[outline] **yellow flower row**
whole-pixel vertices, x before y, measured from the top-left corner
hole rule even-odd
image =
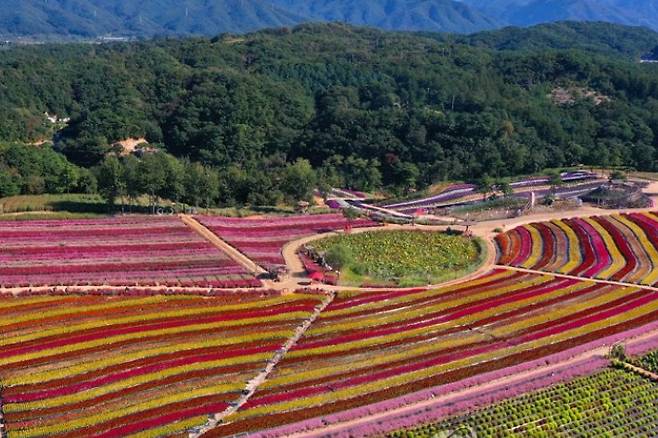
[[[268,332],[259,333],[230,338],[216,338],[186,343],[178,343],[171,345],[143,350],[132,353],[118,353],[112,356],[71,366],[62,363],[62,368],[35,373],[31,371],[8,377],[3,377],[2,381],[5,386],[27,385],[50,381],[77,375],[137,360],[166,354],[186,351],[195,349],[225,346],[237,343],[260,341],[271,339],[283,339],[291,336],[292,330],[280,330]]]
[[[112,300],[105,303],[83,306],[77,306],[70,304],[63,308],[59,307],[53,310],[45,311],[41,310],[12,318],[3,318],[0,322],[0,328],[14,324],[32,321],[38,322],[45,318],[73,315],[81,313],[103,310],[109,312],[115,309],[120,309],[128,307],[138,307],[142,305],[154,304],[158,304],[175,299],[190,299],[186,296],[154,296],[142,298],[117,301]]]
[[[267,405],[241,411],[229,418],[229,420],[238,421],[259,415],[270,414],[334,402],[346,398],[351,398],[389,388],[436,375],[451,369],[455,369],[483,361],[489,361],[504,354],[505,356],[547,345],[575,337],[635,318],[658,309],[658,302],[654,302],[634,310],[615,317],[592,323],[585,326],[560,333],[548,337],[505,349],[499,353],[488,353],[406,374],[385,379],[378,381],[339,390],[326,394],[293,400],[275,405]]]
[[[542,257],[544,248],[543,247],[543,240],[538,230],[532,225],[525,225],[524,228],[529,232],[531,236],[532,249],[530,255],[521,266],[528,269],[532,268],[540,259]]]
[[[369,327],[401,321],[407,319],[411,319],[431,313],[449,309],[461,305],[497,296],[501,294],[551,281],[554,277],[546,276],[534,276],[527,280],[511,285],[505,284],[498,288],[477,293],[470,294],[464,297],[457,298],[434,305],[423,305],[413,311],[406,308],[394,313],[384,313],[343,323],[312,328],[308,332],[309,337],[330,333],[335,333],[360,329],[364,329]]]
[[[67,345],[5,358],[0,358],[0,365],[5,365],[17,363],[37,358],[41,358],[93,348],[104,346],[110,347],[112,344],[154,336],[159,336],[172,334],[178,334],[203,330],[215,329],[239,326],[256,323],[263,322],[263,317],[257,317],[240,320],[235,320],[212,323],[198,324],[187,326],[145,331],[120,335]],[[292,312],[284,314],[271,316],[267,320],[268,322],[301,319],[308,316],[308,312]],[[244,342],[243,339],[248,338],[241,335],[225,338],[225,345]],[[263,336],[262,333],[257,336]]]
[[[0,347],[30,341],[41,338],[73,333],[81,331],[121,324],[150,321],[168,318],[173,318],[251,309],[262,309],[270,306],[292,302],[297,300],[308,299],[308,296],[298,295],[285,296],[263,301],[257,301],[233,305],[225,305],[160,311],[124,317],[102,319],[76,324],[59,326],[45,330],[38,323],[39,318],[47,317],[42,314],[36,313],[29,317],[35,320],[35,331],[31,333],[4,337],[0,341]],[[6,324],[21,322],[9,319]]]
[[[18,296],[19,297],[0,298],[0,311],[6,312],[11,309],[17,307],[31,304],[35,304],[46,303],[59,300],[63,298],[59,296],[39,296],[27,298]]]
[[[505,270],[497,273],[489,277],[484,277],[477,279],[458,285],[442,288],[423,291],[391,299],[377,301],[333,311],[329,310],[324,312],[320,315],[320,321],[324,318],[348,315],[355,312],[359,312],[367,310],[373,310],[393,304],[400,304],[428,297],[434,296],[438,297],[447,293],[450,293],[496,280],[500,280],[506,277],[509,277],[516,273],[512,271]]]
[[[28,438],[60,433],[71,431],[81,428],[91,426],[136,413],[170,404],[201,397],[237,391],[241,390],[245,385],[241,382],[215,385],[183,392],[172,395],[161,397],[121,409],[119,409],[56,424],[14,431],[11,437],[22,438]]]
[[[567,274],[582,264],[581,244],[577,236],[571,227],[566,224],[561,220],[554,220],[554,224],[558,226],[566,235],[569,243],[568,262],[561,267],[558,272],[563,274]]]
[[[624,267],[626,263],[624,256],[622,255],[614,241],[608,232],[597,222],[590,218],[583,219],[590,224],[600,235],[603,239],[612,259],[612,263],[604,270],[597,275],[597,277],[606,279],[609,278]]]
[[[265,383],[263,387],[272,387],[294,383],[335,374],[340,374],[352,370],[366,368],[402,359],[410,358],[414,356],[442,350],[448,347],[443,339],[438,339],[430,345],[421,346],[408,351],[397,354],[391,354],[381,358],[366,357],[359,360],[352,361],[345,365],[341,366],[335,364],[309,372],[299,373],[293,368],[286,370],[280,368],[276,377]],[[463,317],[453,322],[455,326],[466,325],[482,319],[518,309],[528,305],[562,296],[590,286],[590,284],[582,282],[565,289],[559,290],[538,298],[532,298],[508,305],[502,309],[496,308]],[[537,320],[528,318],[523,325],[516,326],[514,331],[527,328],[535,324]],[[609,301],[616,300],[621,294],[619,290],[614,293],[603,295]],[[581,305],[582,308],[587,308],[592,302]],[[488,339],[488,338],[473,339],[473,342]],[[467,342],[449,346],[465,345]],[[546,316],[542,313],[544,322],[546,320]],[[460,333],[452,336],[461,336]]]
[[[629,228],[635,235],[645,251],[649,259],[654,264],[646,277],[640,280],[642,284],[653,285],[658,281],[658,268],[655,264],[658,263],[658,253],[645,232],[642,228],[622,215],[615,215],[614,218],[615,219]]]
[[[206,415],[197,417],[160,427],[130,435],[129,438],[155,438],[172,435],[186,431],[198,426],[204,425],[208,419]]]
[[[79,392],[74,394],[50,398],[31,402],[8,404],[4,404],[4,411],[9,413],[51,408],[69,404],[81,402],[108,394],[118,392],[136,386],[155,381],[158,381],[173,376],[193,371],[198,371],[223,366],[229,366],[250,363],[260,361],[264,361],[271,357],[271,353],[261,353],[257,354],[235,357],[231,358],[180,366],[152,373],[136,376],[95,388]]]

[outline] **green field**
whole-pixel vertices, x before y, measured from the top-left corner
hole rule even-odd
[[[620,370],[610,368],[589,376],[575,379],[569,382],[526,394],[465,415],[455,417],[439,423],[420,426],[416,428],[392,433],[390,438],[427,438],[440,436],[443,431],[456,429],[466,426],[472,428],[477,437],[582,437],[657,436],[656,419],[658,415],[658,385],[645,378]]]
[[[374,231],[330,237],[313,243],[313,248],[325,257],[328,263],[340,271],[340,283],[346,285],[359,285],[364,283],[393,284],[404,286],[434,284],[463,275],[477,268],[483,259],[485,250],[478,240],[464,237],[460,235],[436,232],[395,230],[397,231]]]

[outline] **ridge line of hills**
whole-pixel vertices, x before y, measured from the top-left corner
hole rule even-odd
[[[467,34],[510,26],[526,27],[542,23],[561,21],[599,21],[658,29],[658,0],[145,0],[138,2],[130,0],[5,0],[6,6],[0,10],[0,36],[10,39],[25,37],[39,39],[66,38],[94,38],[110,35],[124,37],[151,37],[161,35],[185,36],[190,35],[214,35],[222,33],[245,33],[265,28],[286,27],[308,22],[340,22],[389,30],[444,32]]]

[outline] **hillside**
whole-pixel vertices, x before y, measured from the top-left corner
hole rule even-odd
[[[217,172],[225,204],[245,203],[276,204],[282,195],[306,190],[310,185],[298,179],[323,180],[325,184],[367,190],[407,191],[447,179],[471,180],[487,173],[495,179],[573,165],[626,165],[645,170],[656,170],[658,141],[658,77],[652,64],[640,64],[629,54],[656,47],[654,31],[593,24],[571,25],[535,29],[522,37],[524,44],[504,43],[520,39],[515,28],[499,32],[487,47],[483,34],[474,43],[460,37],[388,32],[337,24],[318,24],[252,33],[239,38],[229,34],[214,38],[168,39],[109,45],[72,44],[19,47],[3,51],[0,69],[0,141],[42,142],[54,128],[43,113],[72,118],[59,134],[57,147],[75,164],[90,168],[101,162],[116,142],[139,137],[172,154],[170,164],[152,163],[155,168],[179,168],[175,156],[201,163]],[[11,185],[17,166],[30,171],[18,149],[5,165],[0,158],[0,180]],[[588,90],[565,105],[555,105],[550,96],[557,89]],[[48,183],[27,179],[20,192],[40,192]],[[570,46],[554,36],[569,31],[579,36]],[[48,173],[48,158],[44,158],[43,179]],[[586,96],[600,96],[598,103]],[[595,36],[586,44],[587,34]]]
[[[374,0],[267,0],[146,0],[138,2],[127,0],[5,0],[11,4],[0,9],[0,34],[6,37],[17,36],[46,37],[60,36],[88,38],[110,34],[124,36],[181,35],[214,35],[225,32],[242,33],[264,28],[288,26],[304,22],[319,21],[339,21],[353,24],[400,30],[422,30],[452,32],[471,32],[495,27],[495,22],[464,4],[451,0],[392,0],[385,2]]]
[[[500,30],[482,32],[458,38],[459,42],[480,47],[485,47],[497,50],[548,50],[577,49],[605,54],[617,54],[637,60],[658,45],[658,33],[639,27],[631,27],[599,22],[590,23],[572,22],[557,22],[559,23],[543,24],[527,28],[511,27]]]
[[[613,23],[637,26],[645,26],[658,30],[658,0],[462,0],[468,5],[495,20],[506,25],[525,26],[530,26],[535,24],[566,20],[577,21],[603,21]]]
[[[360,1],[346,0],[274,0],[274,3],[284,9],[295,11],[309,18],[324,21],[335,21],[374,27],[391,30],[411,30],[468,33],[497,27],[497,22],[465,4],[450,0],[391,0],[384,2],[377,0],[364,0]]]
[[[245,32],[266,27],[275,27],[294,24],[301,21],[302,17],[294,13],[280,9],[258,0],[148,0],[137,2],[126,0],[50,0],[46,2],[39,0],[8,0],[15,7],[5,7],[0,10],[0,35],[50,36],[55,35],[85,37],[92,37],[109,34],[128,36],[149,36],[161,34],[199,34],[208,35],[224,32]]]

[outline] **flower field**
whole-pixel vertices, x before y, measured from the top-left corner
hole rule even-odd
[[[535,223],[519,227],[496,237],[499,253],[498,264],[586,277],[648,285],[655,285],[658,281],[658,215],[651,213],[634,213],[630,214],[597,217],[565,219],[542,223]]]
[[[63,296],[0,297],[0,376],[4,417],[9,437],[82,437],[169,436],[206,423],[209,414],[221,412],[238,397],[245,385],[265,364],[320,302],[320,295],[299,295],[250,300],[244,295],[225,297],[174,296],[106,297],[101,295]]]
[[[118,219],[12,222],[0,226],[0,283],[13,289],[0,292],[0,416],[9,438],[47,437],[141,437],[182,436],[207,424],[210,416],[227,411],[226,418],[203,436],[227,436],[250,431],[269,438],[304,431],[321,431],[323,424],[342,424],[418,402],[427,402],[424,409],[353,427],[354,437],[398,431],[395,436],[423,436],[467,422],[462,413],[478,408],[467,424],[482,436],[501,436],[512,430],[522,435],[545,436],[593,431],[602,436],[616,436],[620,430],[654,435],[649,419],[656,415],[655,384],[616,370],[601,371],[607,359],[586,353],[645,334],[629,344],[627,352],[648,369],[654,369],[658,339],[658,291],[642,286],[658,284],[658,214],[635,214],[568,219],[525,225],[496,236],[499,264],[544,271],[536,274],[499,267],[477,277],[441,287],[324,291],[307,289],[283,297],[277,289],[245,291],[221,290],[231,280],[258,283],[229,257],[176,218],[123,217]],[[455,236],[418,231],[368,232],[331,237],[314,243],[318,251],[344,244],[371,273],[388,271],[394,278],[419,268],[458,271],[479,257],[474,241]],[[340,215],[249,219],[198,217],[206,227],[261,265],[272,268],[284,263],[281,253],[284,244],[301,237],[343,228],[348,222]],[[529,375],[510,385],[504,379],[527,371]],[[588,277],[616,280],[628,285],[592,281]],[[253,395],[246,384],[261,375]],[[376,226],[373,222],[359,219],[354,226]],[[31,289],[38,284],[50,286],[47,293]],[[448,404],[438,398],[452,396]]]
[[[197,216],[197,220],[221,238],[239,250],[248,257],[265,268],[270,268],[284,266],[285,262],[282,255],[282,249],[289,242],[310,235],[345,229],[349,222],[340,214],[324,214],[322,215],[313,215],[271,218],[250,219],[221,217],[217,216]],[[378,224],[366,219],[358,219],[351,222],[352,228],[371,227],[378,226]]]
[[[658,436],[656,421],[658,417],[658,384],[638,376],[615,369],[608,369],[594,374],[523,395],[459,417],[390,434],[390,438],[431,438],[442,432],[465,426],[472,428],[478,437],[523,436],[595,436],[599,437],[636,436]]]
[[[175,286],[227,288],[260,286],[260,282],[225,254],[191,230],[176,217],[165,217],[126,216],[120,218],[85,220],[55,220],[7,222],[0,224],[0,286],[4,287],[113,285],[120,286]]]
[[[212,431],[208,436],[220,436],[278,426],[356,408],[437,385],[441,385],[537,359],[586,343],[626,331],[658,319],[658,294],[635,287],[624,287],[501,270],[495,271],[460,285],[433,290],[418,289],[402,291],[347,293],[339,294],[300,341],[277,367],[273,375],[236,414],[226,419],[226,424]]]
[[[387,208],[410,214],[419,209],[444,207],[481,199],[482,195],[478,193],[476,184],[454,184],[447,187],[438,194],[425,198],[385,205]],[[561,179],[567,186],[558,188],[556,195],[565,198],[576,197],[592,191],[604,184],[604,180],[598,180],[595,174],[583,171],[561,173]],[[529,197],[532,190],[538,196],[545,196],[550,192],[549,183],[551,178],[542,176],[528,178],[510,183],[511,188],[519,195]]]

